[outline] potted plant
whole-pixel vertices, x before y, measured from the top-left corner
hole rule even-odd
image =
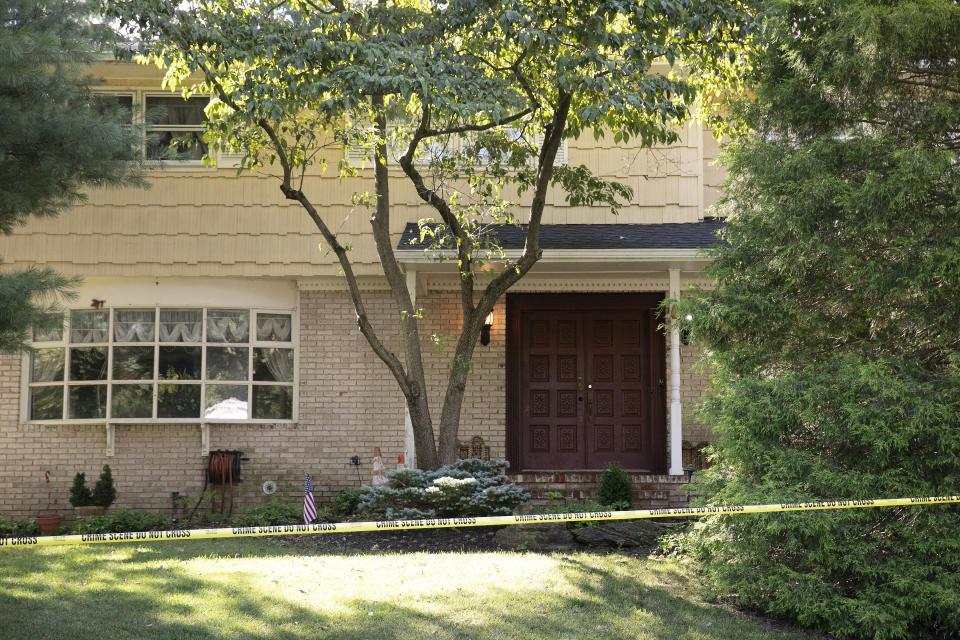
[[[45,471],[44,475],[48,498],[47,505],[47,511],[36,516],[36,521],[42,533],[49,533],[55,530],[60,526],[61,520],[60,514],[54,511],[56,502],[50,483],[50,471]]]
[[[95,515],[102,515],[105,511],[104,507],[94,504],[93,499],[93,493],[90,488],[86,485],[85,473],[79,472],[75,476],[70,492],[70,496],[69,501],[74,508],[74,512],[77,518]]]

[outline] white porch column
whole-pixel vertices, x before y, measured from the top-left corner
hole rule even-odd
[[[405,434],[404,457],[405,463],[408,468],[416,468],[414,435],[411,418],[409,412],[409,408],[404,403],[405,415]],[[417,271],[409,265],[407,265],[406,274],[406,282],[412,305],[416,310],[417,284]]]
[[[670,332],[670,344],[671,366],[670,378],[671,384],[670,423],[669,431],[670,453],[670,461],[669,474],[674,475],[683,475],[682,454],[682,421],[680,397],[680,336],[678,322],[672,322]],[[680,295],[680,269],[669,269],[669,296],[674,299],[678,299]]]

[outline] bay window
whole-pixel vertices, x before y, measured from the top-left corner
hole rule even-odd
[[[30,358],[28,411],[30,421],[233,421],[237,420],[284,421],[293,420],[294,384],[296,360],[292,313],[226,308],[153,308],[76,309],[69,313],[66,329],[35,334]]]

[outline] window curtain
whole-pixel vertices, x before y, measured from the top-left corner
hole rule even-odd
[[[107,342],[108,338],[109,323],[107,311],[72,311],[70,322],[70,343],[100,343]]]
[[[270,349],[266,361],[266,366],[277,382],[288,382],[293,381],[293,351],[290,349]]]
[[[207,310],[207,340],[213,342],[247,342],[249,337],[249,312],[234,310]]]
[[[119,342],[152,342],[154,338],[154,327],[155,321],[154,310],[114,310],[114,341]]]
[[[206,119],[204,111],[209,102],[209,98],[191,98],[187,100],[177,97],[159,97],[149,96],[147,100],[147,107],[153,117],[153,125],[161,128],[165,125],[202,125]]]
[[[161,342],[199,342],[202,335],[202,310],[160,310],[159,338]]]
[[[291,316],[283,314],[258,314],[257,319],[257,339],[263,341],[269,341],[288,342],[291,338],[291,329],[292,325]]]
[[[64,368],[64,351],[61,347],[56,349],[41,349],[34,351],[32,358],[32,369],[31,382],[39,382],[62,381]]]

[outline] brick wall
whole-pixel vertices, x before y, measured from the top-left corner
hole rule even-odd
[[[506,454],[505,418],[506,414],[505,367],[506,340],[505,323],[505,307],[502,302],[495,309],[490,344],[485,346],[478,343],[474,352],[474,367],[468,378],[462,409],[458,439],[468,442],[473,436],[480,435],[491,449],[491,457],[504,458]],[[435,433],[439,438],[439,418],[462,317],[459,292],[432,292],[418,297],[418,306],[424,310],[425,318],[421,325],[421,339],[427,383],[430,391],[429,402],[435,422]],[[430,339],[431,333],[442,336],[442,346],[438,346]]]
[[[317,502],[328,502],[340,489],[358,487],[357,468],[347,464],[351,455],[361,456],[360,479],[368,482],[373,446],[380,446],[388,469],[392,469],[404,447],[404,404],[395,382],[356,328],[356,315],[346,292],[303,291],[300,298],[300,353],[299,420],[297,424],[209,425],[209,448],[240,450],[251,459],[243,464],[243,482],[235,487],[235,505],[240,510],[266,501],[260,488],[265,479],[277,482],[280,496],[295,500],[301,495],[304,473],[311,473]],[[106,457],[106,431],[103,425],[21,425],[19,419],[21,357],[0,355],[0,514],[10,518],[30,517],[47,508],[48,494],[43,472],[51,471],[51,506],[70,518],[69,491],[74,473],[81,471],[95,481],[103,464],[111,464],[118,493],[116,506],[161,511],[171,507],[171,491],[196,499],[203,485],[206,458],[201,455],[201,426],[194,424],[115,425],[115,455]],[[495,457],[505,457],[505,310],[502,304],[497,307],[489,346],[477,345],[463,405],[460,440],[481,435]],[[458,293],[433,291],[418,298],[426,316],[422,324],[423,351],[432,413],[438,421],[460,318]],[[689,370],[697,354],[690,348],[681,348],[685,440],[710,439],[706,428],[692,419],[692,408],[705,386],[705,378]],[[396,309],[388,292],[365,293],[369,314],[387,345],[400,354]],[[433,332],[443,337],[441,349],[429,339]]]
[[[696,365],[702,353],[698,347],[681,345],[680,353],[681,369],[681,396],[683,431],[683,439],[692,443],[709,442],[715,439],[709,426],[696,419],[696,408],[702,401],[709,385],[709,371],[699,371]]]
[[[351,455],[360,455],[362,480],[369,481],[373,445],[381,446],[388,468],[392,468],[404,442],[402,397],[385,366],[375,357],[356,327],[356,315],[346,292],[303,292],[301,298],[300,329],[300,419],[298,424],[209,425],[209,448],[241,450],[251,459],[243,465],[243,482],[235,487],[235,506],[242,509],[266,501],[260,487],[265,479],[276,481],[281,495],[293,499],[302,496],[304,473],[311,472],[317,502],[326,502],[342,487],[358,487],[357,469],[347,464]],[[172,491],[195,499],[202,490],[206,458],[201,455],[201,426],[194,424],[115,425],[115,456],[106,457],[106,431],[103,425],[20,425],[20,356],[0,356],[0,514],[8,518],[29,518],[48,507],[44,471],[51,471],[51,506],[67,518],[73,514],[67,498],[74,474],[80,470],[95,481],[103,464],[111,465],[118,494],[115,506],[157,511],[170,509]],[[391,348],[398,348],[395,308],[388,294],[377,292],[365,296],[369,314]]]

